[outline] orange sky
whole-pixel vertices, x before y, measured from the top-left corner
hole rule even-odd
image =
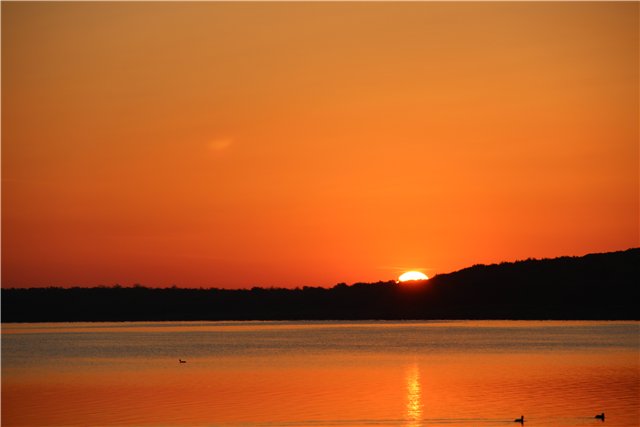
[[[639,245],[639,2],[622,3],[214,3],[2,3],[2,286],[131,284],[228,287],[320,285],[393,279],[406,269],[418,269],[432,275],[479,263],[619,250]]]

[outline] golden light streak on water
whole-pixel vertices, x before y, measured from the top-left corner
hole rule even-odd
[[[422,418],[422,400],[420,382],[420,372],[418,364],[416,363],[409,366],[406,372],[407,402],[406,411],[407,427],[415,427],[419,426]]]

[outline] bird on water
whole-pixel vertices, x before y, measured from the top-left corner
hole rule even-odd
[[[514,422],[517,422],[523,424],[524,422],[524,417],[522,414],[521,417],[517,419],[514,420]]]
[[[186,363],[186,360],[179,359],[179,363]]]
[[[599,419],[603,421],[604,423],[605,418],[605,414],[603,411],[601,414],[597,415],[593,418],[598,419]]]

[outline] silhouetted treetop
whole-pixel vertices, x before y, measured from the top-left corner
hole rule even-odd
[[[617,252],[540,260],[530,259],[509,263],[485,265],[480,264],[451,273],[438,275],[422,283],[398,284],[393,281],[372,283],[338,284],[331,288],[305,286],[294,289],[281,288],[221,289],[150,288],[139,285],[128,287],[56,288],[2,289],[2,322],[181,320],[306,320],[407,319],[638,319],[638,279],[640,272],[640,248]]]

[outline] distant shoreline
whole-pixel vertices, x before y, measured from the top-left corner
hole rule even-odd
[[[126,287],[54,288],[2,289],[2,323],[38,322],[171,321],[288,321],[311,320],[323,321],[442,320],[640,320],[637,308],[640,287],[637,283],[640,276],[640,247],[624,251],[540,260],[529,260],[489,265],[477,265],[451,273],[438,275],[427,281],[413,284],[398,284],[392,281],[372,283],[339,284],[331,288],[308,287],[298,288],[207,289]]]
[[[304,323],[311,325],[326,325],[331,323],[340,324],[372,324],[377,323],[400,324],[405,323],[409,325],[413,323],[443,322],[441,323],[454,322],[515,322],[534,323],[538,322],[569,323],[577,323],[581,324],[590,323],[598,324],[612,322],[610,323],[637,324],[640,328],[640,319],[496,319],[487,318],[483,319],[356,319],[335,319],[313,320],[228,320],[209,320],[205,319],[189,320],[107,320],[65,321],[14,321],[10,322],[2,321],[0,325],[10,326],[19,325],[60,324],[76,325],[87,324],[125,324],[129,323],[136,324],[151,324],[156,325],[164,323],[182,323],[186,324],[209,323],[214,324],[235,323],[239,324],[252,323],[280,323],[284,324],[289,323],[295,324]]]

